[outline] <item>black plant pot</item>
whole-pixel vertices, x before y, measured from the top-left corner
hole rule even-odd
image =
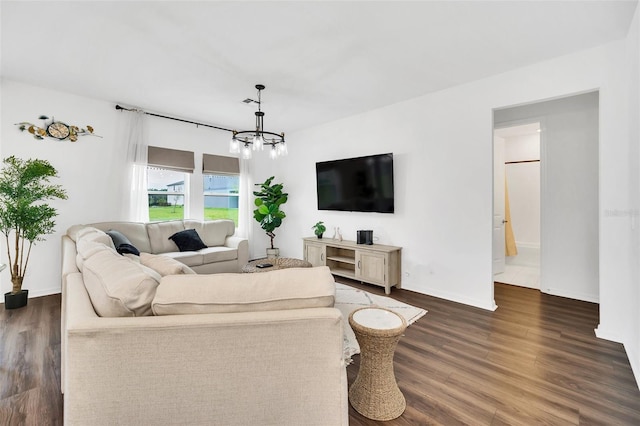
[[[28,290],[23,290],[16,294],[12,294],[11,292],[5,293],[4,297],[5,299],[5,310],[21,308],[27,305],[28,297]]]
[[[318,239],[322,239],[323,238],[323,234],[322,233],[318,235],[317,236]]]

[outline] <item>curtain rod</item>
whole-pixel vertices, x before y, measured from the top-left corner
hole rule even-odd
[[[123,107],[117,104],[115,107],[116,110],[122,110],[132,112],[136,111],[140,111],[147,115],[177,121],[195,125],[198,126],[202,126],[224,131],[233,132],[233,130],[208,124],[196,122],[178,118],[152,113],[145,111],[135,109],[131,109]]]

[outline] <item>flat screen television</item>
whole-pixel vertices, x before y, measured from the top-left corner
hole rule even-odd
[[[321,162],[316,162],[317,200],[319,210],[329,210],[367,212],[394,213],[393,153],[388,153],[361,157]]]

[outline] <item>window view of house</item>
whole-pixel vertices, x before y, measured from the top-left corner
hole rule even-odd
[[[151,167],[147,167],[148,197],[149,215],[150,221],[156,221],[178,219],[184,219],[185,182],[188,177],[186,173]]]
[[[234,221],[237,228],[238,224],[239,188],[239,175],[205,174],[203,178],[204,210],[204,220],[226,219],[230,219]]]

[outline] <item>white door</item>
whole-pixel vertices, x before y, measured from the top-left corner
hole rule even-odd
[[[493,209],[493,275],[505,272],[505,229],[504,225],[505,209],[505,170],[504,139],[498,136],[494,132],[494,177],[493,190],[494,194]]]

